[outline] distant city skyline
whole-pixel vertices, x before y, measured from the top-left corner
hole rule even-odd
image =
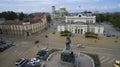
[[[95,12],[95,11],[102,12],[120,12],[120,0],[63,0],[65,1],[61,0],[1,0],[0,3],[0,12],[7,11],[22,12],[27,13],[42,12],[51,12],[51,6],[54,6],[52,5],[56,6],[57,11],[58,10],[60,6],[65,6],[67,11],[70,12],[78,12],[87,11],[85,10]]]

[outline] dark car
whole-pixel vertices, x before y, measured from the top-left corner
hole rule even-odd
[[[37,55],[41,56],[45,56],[46,52],[47,51],[42,50],[38,52]]]
[[[6,49],[4,47],[0,47],[0,52],[2,52]]]
[[[45,38],[48,38],[48,35],[45,35]]]
[[[40,42],[38,41],[37,39],[34,43],[36,44]]]
[[[6,41],[2,40],[1,39],[0,43],[5,44],[6,44]]]

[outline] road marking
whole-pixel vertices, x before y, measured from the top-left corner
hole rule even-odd
[[[104,58],[105,59],[106,56],[102,56],[100,59],[101,62]]]
[[[109,57],[105,59],[100,62],[103,63],[109,60],[110,58]]]
[[[107,62],[107,64],[114,62],[116,59],[117,58],[113,58],[113,59]]]

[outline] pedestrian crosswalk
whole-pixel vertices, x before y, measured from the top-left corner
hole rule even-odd
[[[109,64],[114,63],[117,58],[118,57],[111,57],[105,56],[101,56],[99,57],[101,64]]]

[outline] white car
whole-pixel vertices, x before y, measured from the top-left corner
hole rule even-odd
[[[21,67],[26,63],[28,62],[28,59],[24,58],[20,58],[22,59],[18,59],[15,63],[15,67]]]
[[[34,58],[33,58],[26,64],[32,65],[30,66],[34,66],[41,61],[39,60],[41,59]]]
[[[40,50],[43,50],[47,52],[48,51],[50,50],[47,48],[43,48]]]
[[[82,44],[77,44],[77,47],[80,48],[84,48],[86,47]]]
[[[40,59],[34,58],[33,58],[30,60],[37,63],[40,62]]]
[[[30,60],[27,64],[31,66],[35,66],[37,64],[35,62],[31,61]]]

